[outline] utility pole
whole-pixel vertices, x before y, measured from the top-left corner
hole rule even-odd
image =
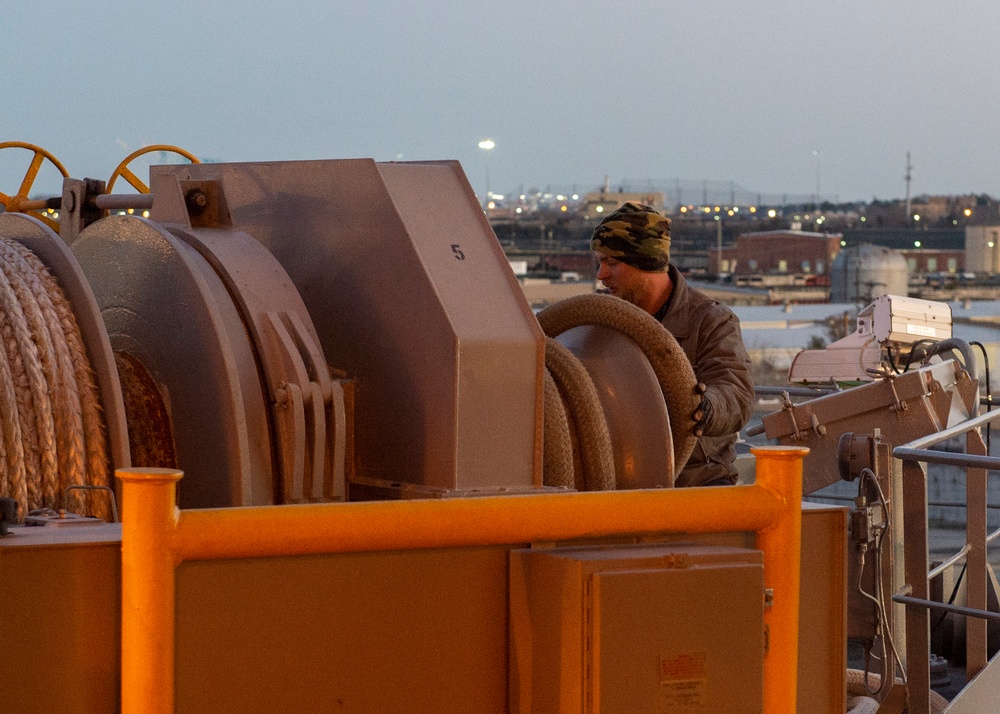
[[[814,204],[815,210],[819,210],[821,199],[821,166],[820,162],[821,156],[821,151],[815,149],[812,154],[816,157],[816,190]]]
[[[911,156],[910,152],[907,152],[906,157],[906,170],[905,179],[906,185],[905,214],[906,224],[909,225],[911,221],[911,172],[912,168],[911,161]]]
[[[722,221],[720,216],[716,214],[717,228],[717,279],[721,282],[722,268],[722,260],[721,256],[722,246]]]

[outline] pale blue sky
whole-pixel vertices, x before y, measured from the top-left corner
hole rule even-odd
[[[207,158],[227,161],[367,157],[383,160],[459,159],[478,192],[484,182],[485,156],[476,143],[491,136],[490,185],[496,191],[551,185],[594,188],[608,175],[613,183],[647,179],[732,182],[758,192],[813,194],[819,169],[822,195],[843,200],[903,197],[906,151],[913,152],[913,193],[1000,193],[1000,26],[994,1],[936,2],[929,0],[730,0],[599,2],[330,1],[178,0],[167,2],[37,0],[0,11],[0,45],[5,66],[0,81],[0,140],[31,141],[53,152],[73,175],[105,178],[129,151],[151,143],[174,143]],[[0,191],[12,193],[23,171],[0,151]]]

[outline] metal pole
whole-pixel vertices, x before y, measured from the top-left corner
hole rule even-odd
[[[146,714],[172,714],[174,710],[174,686],[175,560],[171,549],[177,514],[175,503],[176,482],[181,478],[181,472],[167,469],[131,469],[116,471],[123,484],[122,510],[124,515],[122,535],[121,691],[123,711]]]
[[[795,712],[797,705],[797,679],[801,538],[802,463],[809,448],[797,447],[764,446],[751,448],[757,463],[756,484],[773,493],[782,501],[781,513],[775,525],[758,532],[757,545],[765,553],[764,564],[765,587],[773,590],[773,604],[765,618],[769,633],[769,648],[764,661],[764,712]]]

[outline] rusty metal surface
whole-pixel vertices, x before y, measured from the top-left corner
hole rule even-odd
[[[294,282],[314,322],[324,352],[332,365],[356,379],[355,462],[360,478],[469,492],[530,488],[541,484],[541,384],[544,353],[542,335],[471,188],[457,163],[377,164],[369,159],[272,163],[177,165],[151,168],[151,186],[157,197],[151,216],[157,220],[191,226],[182,188],[183,182],[218,180],[232,225],[259,240],[278,260]]]
[[[165,402],[157,385],[139,359],[127,352],[120,351],[115,354],[115,362],[122,385],[122,395],[129,431],[129,445],[132,456],[136,463],[152,467],[177,468],[176,447]]]
[[[195,250],[154,224],[141,218],[112,216],[85,228],[71,248],[94,290],[113,348],[138,358],[157,385],[170,417],[179,466],[190,476],[179,495],[182,507],[195,507],[268,504],[273,502],[271,450],[264,395],[247,334],[233,303],[212,269]]]

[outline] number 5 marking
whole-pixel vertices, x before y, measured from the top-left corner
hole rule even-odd
[[[460,248],[460,244],[452,244],[451,247],[452,251],[455,256],[457,260],[464,260],[465,256],[464,252]]]

